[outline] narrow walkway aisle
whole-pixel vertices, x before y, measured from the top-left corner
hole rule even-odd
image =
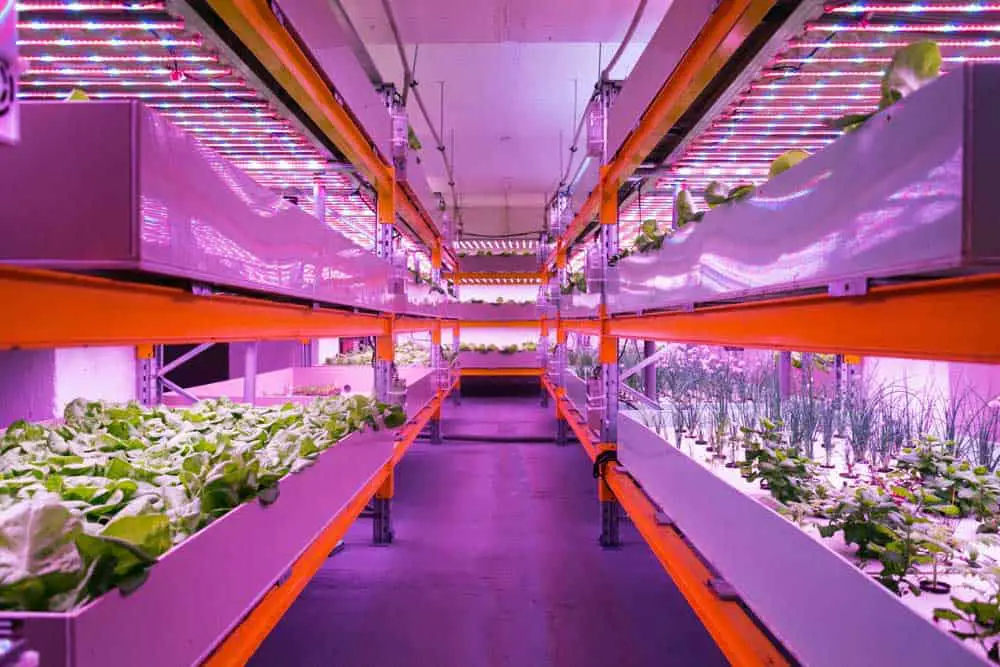
[[[251,661],[252,667],[583,667],[710,666],[726,664],[717,648],[630,523],[623,524],[624,549],[606,552],[597,545],[598,507],[589,461],[579,447],[537,443],[476,443],[447,440],[444,445],[417,444],[399,467],[394,514],[396,541],[391,547],[371,547],[371,521],[361,519],[349,535],[345,551],[331,558]],[[500,423],[549,420],[552,414],[533,399],[465,400],[461,408],[447,407],[445,432],[459,432],[455,420],[474,415]]]

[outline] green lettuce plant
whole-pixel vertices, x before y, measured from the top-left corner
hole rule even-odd
[[[764,480],[772,496],[780,503],[785,504],[806,502],[814,498],[817,492],[814,482],[816,477],[815,464],[809,459],[800,455],[796,448],[780,446],[780,424],[762,418],[757,429],[748,433],[749,441],[746,450],[746,456],[748,472],[747,479],[751,481],[758,479]]]
[[[0,608],[36,611],[73,609],[116,587],[126,593],[142,583],[150,566],[166,551],[241,504],[256,499],[266,505],[278,499],[280,479],[309,467],[319,455],[350,433],[367,428],[399,427],[406,420],[402,410],[361,396],[320,399],[307,405],[252,407],[223,400],[203,402],[189,409],[145,408],[135,404],[121,406],[77,399],[66,407],[63,424],[45,425],[17,421],[4,431],[0,447]]]
[[[934,41],[918,41],[901,48],[893,56],[883,75],[881,82],[881,96],[877,110],[868,113],[858,114],[850,114],[834,120],[830,123],[833,127],[847,131],[856,130],[880,111],[884,110],[937,78],[940,74],[942,58],[939,46]]]

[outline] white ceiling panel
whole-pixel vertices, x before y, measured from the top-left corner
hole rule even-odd
[[[455,178],[461,201],[475,207],[476,202],[516,201],[522,207],[531,202],[532,213],[520,212],[517,217],[541,221],[544,197],[557,187],[576,125],[591,94],[601,68],[616,50],[638,5],[636,0],[396,0],[392,4],[408,56],[412,59],[415,45],[419,48],[414,75],[435,127],[441,123],[441,81],[444,85],[444,140],[455,167]],[[403,71],[380,0],[341,0],[384,80],[402,85]],[[629,72],[673,0],[648,0],[642,22],[611,77],[622,78]],[[424,145],[421,155],[432,189],[441,192],[446,186],[445,170],[425,122],[412,101],[408,105],[412,125]],[[469,216],[465,231],[488,234],[494,217]]]

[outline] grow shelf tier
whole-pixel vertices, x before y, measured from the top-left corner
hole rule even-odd
[[[0,170],[6,175],[5,240],[0,251],[0,261],[62,270],[136,272],[154,278],[166,277],[316,302],[373,309],[387,309],[388,266],[329,227],[263,187],[211,149],[205,148],[166,118],[138,102],[126,101],[76,104],[38,102],[22,104],[23,141],[16,150],[0,152]],[[59,184],[60,196],[50,196],[54,182]]]
[[[449,317],[453,317],[459,320],[483,322],[495,321],[499,322],[508,321],[531,321],[537,319],[538,311],[536,304],[530,303],[455,303],[447,306],[446,312]]]
[[[0,612],[0,621],[20,623],[19,635],[41,654],[41,667],[171,667],[201,663],[271,588],[281,585],[291,566],[391,459],[395,444],[392,430],[354,434],[323,453],[310,468],[282,479],[278,500],[267,508],[256,502],[244,504],[171,550],[152,567],[147,581],[128,597],[114,591],[78,610],[67,613]]]
[[[1000,236],[992,222],[1000,212],[1000,204],[987,183],[1000,165],[1000,132],[994,120],[1000,113],[1000,66],[965,65],[874,117],[862,128],[844,136],[790,170],[766,182],[750,199],[708,211],[701,222],[681,229],[656,254],[632,255],[619,262],[621,289],[612,301],[612,313],[629,313],[797,293],[803,290],[828,290],[849,295],[863,289],[868,280],[942,276],[996,269],[1000,254]]]
[[[623,412],[618,417],[618,458],[629,473],[762,622],[802,664],[816,667],[854,665],[981,665],[983,661],[943,629],[937,629],[856,566],[759,501],[749,497]]]
[[[539,352],[523,350],[506,354],[498,352],[460,352],[458,356],[458,367],[463,370],[470,369],[500,369],[504,370],[517,369],[539,369]]]

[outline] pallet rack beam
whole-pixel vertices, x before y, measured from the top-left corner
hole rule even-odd
[[[664,525],[657,520],[658,509],[628,474],[614,465],[604,464],[603,479],[664,568],[731,664],[743,666],[779,666],[791,664],[782,649],[774,643],[739,601],[726,599],[718,595],[711,587],[713,573],[673,525]],[[570,401],[543,377],[543,387],[555,403],[557,416],[566,421],[593,462],[602,449],[590,429]]]
[[[542,377],[544,374],[544,369],[540,368],[530,368],[524,367],[522,368],[459,368],[459,375],[462,377]]]
[[[714,78],[775,3],[775,0],[722,0],[690,47],[649,105],[636,127],[626,138],[602,173],[599,181],[556,243],[556,248],[546,261],[546,268],[555,266],[556,255],[571,244],[598,214],[601,202],[601,194],[606,184],[623,183],[636,169]]]
[[[370,139],[329,87],[322,76],[288,31],[284,28],[266,0],[207,0],[208,5],[314,122],[334,143],[344,155],[377,190],[389,186],[395,189],[397,211],[419,240],[430,250],[443,236],[421,205],[412,199],[407,189],[395,182],[390,167],[374,147]],[[444,248],[446,264],[457,267],[457,257],[451,247]]]
[[[448,395],[457,385],[453,382],[447,389],[438,391],[435,397],[402,428],[392,454],[350,501],[330,521],[328,525],[292,566],[288,577],[269,592],[222,642],[205,662],[203,667],[233,667],[245,665],[312,579],[368,503],[385,484],[389,484],[395,467],[426,425],[439,410]]]
[[[368,336],[380,332],[379,318],[373,315],[271,301],[264,298],[216,295],[200,296],[180,288],[127,282],[83,275],[0,265],[0,300],[11,315],[0,328],[0,349],[68,347],[72,346],[195,343],[215,341],[298,340],[330,336]]]
[[[487,328],[541,328],[541,320],[531,319],[533,320],[463,320],[460,322],[462,329]]]
[[[544,274],[539,272],[456,272],[449,275],[456,285],[491,284],[541,284]]]
[[[923,281],[871,288],[865,296],[835,297],[826,294],[772,299],[728,305],[697,308],[690,311],[614,317],[610,323],[611,331],[618,337],[715,345],[739,346],[824,353],[834,352],[864,356],[883,356],[980,363],[1000,363],[1000,341],[994,333],[1000,325],[1000,274]],[[590,328],[590,323],[578,320],[566,323],[568,330],[581,331]]]

